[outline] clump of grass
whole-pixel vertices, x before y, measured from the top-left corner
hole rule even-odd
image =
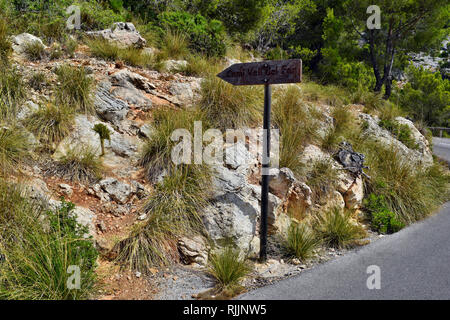
[[[36,135],[36,137],[48,147],[53,147],[63,139],[70,131],[73,121],[74,114],[72,109],[66,105],[57,105],[51,102],[46,104],[45,106],[40,106],[39,110],[28,117],[25,121],[25,126]]]
[[[440,164],[436,163],[429,167],[425,168],[418,166],[407,161],[399,155],[397,150],[392,146],[388,146],[373,142],[366,142],[361,148],[362,152],[366,155],[366,163],[370,167],[369,174],[372,178],[366,184],[367,194],[373,193],[384,198],[390,211],[394,212],[401,222],[408,224],[423,219],[441,204],[449,199],[449,185],[450,177],[448,173]]]
[[[56,175],[62,178],[73,182],[90,183],[97,181],[101,179],[103,166],[101,160],[97,155],[96,151],[89,147],[80,146],[76,146],[69,149],[65,155],[61,156],[59,160],[48,168],[46,173],[49,175]]]
[[[3,19],[1,19],[0,22],[0,65],[7,65],[9,62],[9,57],[12,52],[12,45],[8,37],[8,27],[7,22]]]
[[[306,174],[307,183],[310,187],[312,191],[312,197],[313,201],[317,203],[321,203],[328,196],[331,191],[335,189],[338,175],[337,169],[335,169],[329,159],[319,159],[314,161],[311,167]]]
[[[92,39],[87,42],[93,56],[109,61],[122,61],[127,64],[131,66],[142,67],[150,67],[153,63],[153,58],[151,55],[144,53],[143,49],[133,48],[123,48],[114,43],[101,39]]]
[[[158,55],[157,60],[175,59],[183,59],[187,57],[189,53],[189,48],[188,50],[189,45],[188,36],[181,32],[168,29],[163,36],[162,40],[161,49]]]
[[[360,133],[360,129],[354,116],[350,110],[345,105],[340,107],[335,107],[332,112],[332,116],[334,120],[334,126],[328,131],[326,135],[322,140],[322,146],[325,150],[334,151],[336,150],[340,142],[347,140],[351,140],[355,138]]]
[[[24,53],[27,58],[31,61],[35,61],[42,60],[45,56],[46,55],[45,48],[40,42],[36,41],[30,41],[25,44],[24,49]]]
[[[26,95],[26,87],[22,77],[18,70],[15,68],[9,67],[7,68],[2,68],[0,71],[0,118],[7,119],[14,119],[17,114],[18,110],[18,106],[22,103]]]
[[[93,242],[89,239],[84,239],[83,235],[87,232],[87,228],[78,224],[71,213],[75,205],[63,201],[60,207],[54,211],[47,211],[43,205],[25,198],[23,190],[16,185],[0,180],[0,251],[4,260],[0,262],[0,299],[48,300],[77,299],[88,299],[95,290],[95,265],[97,254]],[[71,274],[68,268],[73,265],[79,266],[81,274],[81,285],[79,289],[75,290],[68,288],[67,284]],[[44,219],[49,227],[44,227],[43,223]]]
[[[146,272],[150,266],[161,266],[178,259],[176,240],[182,235],[199,233],[203,232],[203,225],[200,214],[201,210],[205,207],[209,198],[209,190],[211,175],[208,168],[203,166],[184,165],[176,168],[171,175],[165,177],[163,181],[157,184],[149,199],[141,211],[149,216],[147,220],[135,226],[129,237],[121,241],[117,246],[119,254],[117,260],[133,269]]]
[[[48,81],[46,76],[44,72],[35,72],[31,77],[28,82],[29,86],[35,90],[40,91],[48,85]]]
[[[23,129],[15,127],[4,127],[0,126],[0,176],[4,176],[8,175],[12,172],[16,171],[24,159],[29,155],[29,151],[31,150],[31,146],[28,135],[26,133]]]
[[[211,253],[209,259],[209,273],[217,280],[219,287],[222,291],[232,291],[236,292],[239,288],[240,281],[250,273],[251,269],[244,257],[240,257],[240,252],[231,245],[229,245],[219,251]]]
[[[280,166],[290,168],[296,174],[300,173],[303,167],[300,161],[299,156],[305,145],[315,141],[318,137],[317,131],[318,121],[314,112],[311,112],[311,108],[304,103],[301,99],[301,90],[296,86],[289,86],[287,90],[281,92],[276,99],[273,110],[274,118],[274,122],[280,131]]]
[[[202,55],[191,55],[187,58],[188,63],[184,69],[178,70],[188,76],[200,76],[204,77],[209,75],[213,75],[219,72],[221,65],[215,60]]]
[[[140,159],[139,164],[145,168],[147,172],[147,176],[152,182],[163,170],[167,169],[169,173],[172,171],[174,166],[171,157],[172,148],[178,143],[171,140],[171,137],[175,129],[185,129],[192,133],[193,131],[195,121],[202,121],[203,117],[202,113],[197,110],[174,110],[169,109],[165,110],[158,110],[153,113],[153,124],[155,128],[154,132],[146,142],[143,148]]]
[[[284,244],[288,252],[292,255],[304,261],[311,257],[314,251],[320,244],[320,240],[315,233],[314,230],[304,223],[296,224],[292,223],[288,230],[287,235],[284,241]]]
[[[364,105],[364,112],[369,113],[373,113],[378,111],[382,109],[386,102],[383,98],[382,93],[375,93],[368,90],[368,89],[358,85],[358,89],[352,93],[351,98],[352,103]]]
[[[332,85],[325,86],[312,82],[306,82],[301,85],[302,97],[307,101],[320,103],[332,106],[334,107],[348,104],[350,101],[349,93],[346,89]]]
[[[61,104],[67,104],[77,110],[86,113],[93,113],[94,109],[92,93],[93,84],[93,80],[86,72],[84,68],[78,68],[67,65],[63,65],[55,71],[58,77],[57,81],[61,84],[57,88],[56,92],[57,102]]]
[[[212,126],[221,130],[232,129],[246,126],[250,126],[257,123],[261,120],[262,111],[262,91],[257,86],[240,86],[236,87],[227,83],[215,76],[208,76],[202,83],[202,96],[200,104],[201,109]]]
[[[343,211],[339,208],[333,208],[330,210],[317,216],[317,221],[315,227],[316,231],[323,241],[326,244],[331,247],[338,248],[344,248],[356,244],[358,239],[359,240],[366,236],[366,231],[360,226],[352,222],[350,211]]]
[[[419,147],[412,136],[412,132],[408,125],[404,124],[400,124],[398,121],[394,120],[387,118],[389,119],[383,119],[377,124],[381,127],[386,129],[392,133],[396,138],[406,146],[411,149],[418,149]]]

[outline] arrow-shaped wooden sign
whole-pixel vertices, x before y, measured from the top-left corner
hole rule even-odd
[[[302,81],[302,63],[301,59],[291,59],[289,60],[275,60],[250,63],[241,63],[232,65],[218,74],[217,76],[225,81],[235,85],[253,85],[274,84],[297,83]]]

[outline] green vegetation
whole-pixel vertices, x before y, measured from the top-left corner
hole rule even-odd
[[[320,240],[315,233],[314,230],[304,223],[296,224],[292,223],[288,230],[286,238],[284,244],[289,253],[298,258],[304,261],[311,257],[314,251],[320,244]]]
[[[6,176],[13,172],[17,170],[24,159],[26,159],[31,148],[29,137],[23,129],[15,127],[0,127],[0,176]]]
[[[92,92],[93,86],[93,79],[86,72],[83,68],[72,67],[68,65],[63,65],[55,71],[58,77],[58,82],[60,83],[56,90],[56,95],[57,103],[62,104],[67,104],[75,110],[85,113],[93,113],[94,111]]]
[[[20,187],[0,180],[0,252],[5,260],[0,262],[0,299],[12,299],[29,300],[46,299],[61,300],[88,299],[95,290],[95,271],[97,252],[91,239],[86,239],[82,236],[88,232],[87,227],[78,224],[71,213],[74,209],[74,205],[63,200],[59,208],[54,211],[48,211],[41,204],[25,198]],[[70,289],[67,285],[73,272],[68,266],[78,266],[80,270],[81,284],[80,289]]]
[[[105,140],[109,140],[110,142],[110,135],[111,133],[109,129],[104,125],[100,123],[94,126],[93,131],[95,131],[99,136],[101,145],[101,149],[102,151],[101,156],[104,156],[105,154],[104,142]]]
[[[35,90],[40,91],[48,85],[48,81],[44,72],[35,72],[31,77],[28,82],[28,85]]]
[[[40,42],[36,41],[32,41],[27,43],[26,42],[24,49],[24,53],[29,60],[31,61],[35,61],[42,60],[45,56],[45,49],[43,45]]]
[[[400,124],[398,121],[389,119],[380,119],[379,126],[386,129],[391,132],[394,136],[406,146],[411,149],[419,149],[417,144],[412,136],[411,128],[406,124]]]
[[[219,287],[222,291],[235,292],[239,290],[239,282],[250,273],[251,269],[247,262],[246,263],[245,258],[241,258],[239,250],[234,249],[230,244],[220,251],[211,253],[209,259],[209,271],[219,283]]]
[[[361,150],[366,156],[366,163],[370,167],[369,174],[371,178],[366,184],[366,190],[368,194],[373,193],[379,196],[383,196],[389,210],[393,212],[402,223],[408,224],[422,219],[432,212],[439,205],[449,199],[448,189],[449,176],[442,166],[436,163],[428,168],[422,168],[406,161],[398,155],[397,151],[392,147],[373,142],[367,142]]]
[[[393,233],[397,232],[403,228],[404,224],[398,220],[394,213],[388,209],[388,206],[383,196],[377,196],[372,193],[364,201],[364,206],[367,211],[371,214],[372,223],[372,227],[374,230],[384,234],[389,233]]]
[[[297,174],[301,173],[303,166],[299,160],[299,155],[307,143],[312,143],[318,139],[317,130],[319,116],[312,106],[307,105],[304,101],[299,98],[304,94],[297,86],[289,86],[287,89],[277,93],[275,103],[273,109],[273,120],[280,131],[280,166],[290,168],[293,172]]]
[[[26,94],[26,86],[21,75],[17,69],[13,67],[9,67],[7,68],[2,68],[0,71],[0,119],[14,119],[18,112],[18,108],[25,98]]]
[[[145,53],[142,49],[130,48],[121,48],[116,44],[100,39],[92,39],[87,41],[87,45],[89,46],[92,55],[99,58],[110,61],[122,61],[127,64],[131,66],[142,67],[150,67],[153,63],[153,57],[150,55]]]
[[[47,174],[59,176],[67,180],[75,182],[88,183],[98,181],[102,175],[102,162],[97,155],[97,152],[90,147],[78,146],[74,146],[68,149],[66,154],[61,156],[60,159],[47,170]]]
[[[314,162],[311,167],[306,174],[307,183],[310,187],[312,191],[312,198],[314,202],[319,203],[325,199],[329,194],[336,186],[338,174],[337,170],[334,168],[330,160],[325,159],[321,159]]]
[[[357,244],[357,240],[363,239],[366,235],[366,231],[362,227],[352,220],[351,213],[350,211],[343,211],[338,208],[332,208],[332,209],[318,216],[315,226],[316,231],[325,244],[331,247],[340,248],[348,247]]]
[[[173,31],[169,30],[165,32],[165,33],[162,39],[161,51],[159,53],[157,59],[161,60],[169,58],[174,59],[182,59],[188,56],[189,52],[188,47],[188,42],[187,35],[179,31]]]
[[[0,21],[0,66],[8,64],[9,61],[9,57],[12,51],[12,47],[11,43],[8,38],[8,26],[6,21],[2,19]]]
[[[149,199],[142,210],[148,217],[145,221],[135,226],[129,237],[123,240],[118,244],[119,254],[118,261],[135,270],[146,271],[149,267],[164,265],[172,261],[176,261],[178,257],[176,242],[179,236],[203,232],[203,226],[200,214],[202,209],[206,206],[209,195],[211,175],[207,167],[201,166],[184,165],[178,167],[161,182],[157,184]]]
[[[54,103],[48,103],[44,106],[40,106],[39,110],[28,117],[25,121],[26,126],[41,142],[45,144],[47,148],[54,149],[59,142],[68,134],[72,126],[74,114],[72,109],[66,105],[57,105]]]

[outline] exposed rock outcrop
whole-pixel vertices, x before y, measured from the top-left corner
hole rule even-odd
[[[90,36],[103,38],[104,39],[118,44],[123,47],[128,47],[132,46],[138,48],[142,48],[146,45],[146,41],[140,34],[132,23],[116,22],[111,28],[99,31],[93,31],[85,33]]]

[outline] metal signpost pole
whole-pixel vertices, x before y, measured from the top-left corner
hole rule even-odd
[[[270,139],[271,99],[271,88],[270,84],[265,84],[264,97],[264,109],[263,132],[263,148],[262,163],[261,204],[260,236],[260,262],[265,262],[267,257],[267,227],[269,183],[270,177],[269,173],[270,165]]]

